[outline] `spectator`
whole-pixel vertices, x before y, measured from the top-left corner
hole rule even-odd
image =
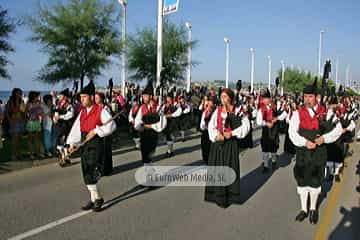
[[[29,94],[28,102],[26,105],[26,116],[27,120],[25,128],[28,133],[28,141],[30,153],[30,159],[32,160],[37,157],[44,158],[43,154],[41,154],[42,132],[42,125],[41,127],[43,113],[41,103],[40,96],[40,92],[31,91]]]
[[[103,143],[102,149],[100,150],[100,154],[102,157],[102,162],[101,166],[103,167],[102,172],[103,176],[110,176],[113,170],[112,151],[112,139],[111,135],[105,137],[101,139]],[[95,103],[100,106],[107,111],[111,116],[111,111],[109,107],[104,103],[105,99],[105,95],[101,92],[97,92],[95,95]]]
[[[11,150],[12,148],[11,160],[19,160],[19,153],[21,153],[20,149],[22,149],[20,145],[20,137],[24,130],[23,128],[24,124],[25,110],[25,106],[24,102],[22,98],[22,90],[18,88],[14,88],[12,91],[12,94],[8,101],[6,105],[5,112],[5,117],[7,118],[9,126],[9,134],[11,138]]]
[[[43,123],[42,121],[44,142],[45,155],[48,157],[53,157],[52,152],[55,146],[55,141],[53,127],[53,107],[54,109],[53,101],[53,97],[50,95],[45,95],[43,98],[43,102],[44,102],[42,106],[43,114]]]

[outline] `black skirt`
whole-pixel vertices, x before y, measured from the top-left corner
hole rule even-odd
[[[294,144],[292,142],[289,136],[288,129],[288,125],[286,128],[286,132],[284,146],[284,152],[288,153],[289,154],[294,154],[296,153],[296,149]]]
[[[201,146],[202,154],[202,158],[206,165],[207,163],[208,165],[208,158],[209,158],[211,142],[209,138],[208,130],[204,130],[203,132],[202,130],[201,141]]]
[[[158,137],[158,133],[152,129],[144,129],[144,131],[140,133],[140,147],[142,158],[143,163],[150,163],[151,161],[150,154],[154,152],[156,149]]]
[[[251,148],[255,147],[253,145],[253,130],[251,125],[250,123],[250,128],[249,132],[246,136],[245,138],[238,140],[239,142],[239,147],[242,149]]]
[[[344,150],[345,152],[344,142],[341,136],[335,143],[328,144],[326,145],[327,149],[327,162],[343,163],[344,161]]]
[[[262,152],[265,152],[276,153],[279,147],[279,138],[278,125],[276,124],[272,127],[274,128],[263,127],[262,129],[262,133],[261,144]]]
[[[219,206],[225,208],[233,204],[241,204],[240,195],[240,176],[239,153],[238,142],[235,137],[230,139],[223,142],[216,142],[211,144],[208,165],[211,166],[226,166],[231,168],[235,171],[236,175],[236,179],[231,185],[227,186],[205,186],[205,201],[207,201],[215,203]]]
[[[102,156],[103,148],[103,143],[102,139],[97,136],[91,140],[84,145],[81,149],[81,166],[84,182],[87,185],[91,185],[96,184],[103,174],[103,160]],[[82,142],[85,138],[88,133],[82,133]]]
[[[186,113],[188,114],[183,114],[179,117],[177,122],[179,131],[185,131],[191,128],[192,119],[191,118],[191,113]]]

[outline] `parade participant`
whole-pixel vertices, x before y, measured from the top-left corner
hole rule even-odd
[[[287,110],[286,125],[286,129],[284,145],[284,152],[291,155],[294,155],[296,152],[295,146],[290,139],[288,130],[289,128],[289,123],[293,115],[293,114],[297,109],[297,103],[294,101],[288,101],[287,106],[288,106]]]
[[[103,138],[112,134],[116,130],[116,125],[108,111],[94,102],[95,86],[91,80],[87,86],[83,88],[80,94],[83,107],[72,127],[66,142],[70,147],[68,152],[73,153],[80,142],[84,145],[80,148],[81,153],[81,165],[84,182],[90,193],[90,200],[86,205],[81,208],[84,210],[100,211],[104,201],[99,192],[97,184],[103,174],[102,172],[103,166],[102,166]]]
[[[254,99],[250,97],[247,97],[241,106],[239,112],[243,114],[244,116],[248,118],[250,124],[250,128],[249,132],[246,136],[246,137],[240,140],[239,143],[239,147],[243,149],[249,148],[253,148],[254,147],[253,142],[253,122],[256,118],[257,112],[255,105]]]
[[[205,163],[208,164],[208,160],[210,151],[211,142],[209,138],[208,127],[209,122],[214,111],[216,107],[216,103],[217,101],[216,97],[212,96],[210,96],[207,101],[206,107],[205,108],[202,114],[200,125],[200,128],[202,132],[201,138],[201,142],[202,158]]]
[[[143,103],[140,108],[135,118],[134,126],[135,130],[139,131],[140,135],[140,148],[143,164],[144,162],[145,172],[151,164],[151,157],[155,152],[157,144],[158,137],[158,133],[164,129],[166,125],[166,118],[161,120],[161,117],[157,111],[157,107],[152,101],[154,91],[152,86],[153,85],[149,84],[142,93],[142,97]]]
[[[341,137],[334,142],[326,145],[327,149],[327,163],[326,163],[328,175],[328,181],[333,181],[335,174],[335,178],[337,182],[341,181],[339,176],[340,170],[343,165],[344,157],[343,152],[344,154],[344,150],[343,137]],[[328,111],[326,119],[329,124],[332,124],[333,129],[339,121],[337,114],[338,102],[337,98],[335,94],[335,90],[334,88],[333,92],[328,100]]]
[[[342,115],[340,119],[342,127],[343,127],[343,137],[342,135],[344,146],[344,157],[349,154],[350,156],[351,154],[349,151],[349,145],[352,141],[354,136],[355,136],[355,129],[356,125],[355,122],[356,114],[356,110],[351,106],[353,106],[351,102],[350,96],[345,92],[344,95],[344,110]]]
[[[270,160],[272,163],[273,171],[276,166],[277,157],[277,153],[279,146],[279,130],[277,122],[285,119],[287,115],[285,111],[277,111],[276,106],[271,103],[271,94],[268,88],[262,97],[262,103],[260,103],[260,107],[257,113],[257,120],[256,118],[257,125],[262,127],[262,131],[261,146],[263,154],[263,173],[268,173],[270,166]]]
[[[136,149],[140,149],[140,137],[138,131],[136,131],[134,127],[136,115],[137,115],[138,111],[140,108],[140,102],[138,97],[136,97],[133,102],[129,114],[128,118],[130,125],[130,134],[135,144]]]
[[[210,141],[212,142],[210,150],[208,165],[212,167],[229,167],[233,169],[236,175],[234,182],[230,185],[226,186],[216,186],[206,185],[205,192],[205,201],[214,202],[219,206],[225,208],[234,203],[241,203],[240,196],[240,173],[239,156],[238,139],[244,138],[249,133],[250,125],[247,117],[242,119],[236,116],[237,114],[235,110],[235,95],[231,89],[224,88],[221,93],[221,99],[222,105],[215,110],[210,120],[208,127]]]
[[[102,142],[103,146],[101,155],[102,157],[102,164],[103,168],[102,172],[104,176],[110,176],[113,170],[112,148],[112,136],[110,135],[102,138]],[[105,103],[105,96],[102,92],[97,92],[94,99],[96,105],[100,106],[100,107],[108,112],[111,117],[112,114],[110,109]]]
[[[166,137],[167,145],[168,145],[167,156],[169,157],[173,156],[173,148],[175,136],[174,138],[174,132],[176,131],[178,118],[181,116],[182,109],[179,106],[179,105],[174,102],[174,97],[172,92],[171,92],[167,94],[165,106],[164,104],[163,109],[163,111],[166,116],[167,120],[167,125],[165,129],[164,133]]]
[[[180,116],[178,120],[178,124],[181,137],[181,138],[184,143],[185,139],[185,131],[189,130],[191,127],[191,107],[187,102],[184,97],[185,96],[180,96],[179,98],[179,102],[178,104],[182,111]]]
[[[70,159],[66,157],[68,155],[67,150],[64,146],[66,136],[67,136],[71,128],[73,122],[74,114],[74,109],[70,102],[70,94],[69,89],[64,89],[59,95],[58,100],[58,104],[55,109],[55,113],[53,117],[54,126],[56,135],[56,145],[60,155],[59,162],[59,166],[63,167],[71,163]]]
[[[318,220],[317,200],[320,193],[324,177],[324,171],[327,158],[327,154],[326,145],[336,141],[340,136],[342,132],[341,124],[337,124],[336,127],[329,132],[326,132],[326,128],[324,128],[324,124],[326,116],[326,112],[319,105],[316,99],[317,89],[316,80],[313,85],[305,87],[303,91],[304,95],[304,107],[302,107],[297,111],[294,112],[289,124],[289,137],[296,147],[296,163],[294,169],[294,175],[298,185],[297,190],[301,201],[301,211],[296,217],[296,221],[302,221],[309,216],[310,223],[316,224]],[[307,202],[310,194],[310,211],[308,214]]]

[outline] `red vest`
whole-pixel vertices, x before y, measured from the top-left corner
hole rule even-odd
[[[150,111],[148,108],[146,104],[144,104],[141,106],[141,110],[142,116],[145,116],[147,114],[156,112],[156,108],[155,106],[151,106],[150,109]]]
[[[95,126],[100,126],[102,125],[101,118],[101,113],[103,108],[101,106],[94,104],[91,109],[89,113],[87,113],[87,109],[85,108],[82,109],[80,114],[80,128],[81,132],[89,132],[94,129],[97,127]]]
[[[316,112],[316,113],[312,118],[311,115],[309,113],[308,109],[305,107],[303,107],[298,110],[300,123],[299,127],[300,129],[315,130],[319,130],[320,124],[319,125],[319,120],[324,119],[326,116],[326,109],[323,107],[318,105]]]
[[[264,121],[269,122],[273,120],[273,106],[272,104],[269,110],[266,105],[262,104],[261,107],[262,117]]]
[[[217,112],[218,110],[217,115],[217,130],[221,133],[227,132],[231,132],[232,130],[231,128],[227,127],[225,129],[224,125],[225,119],[223,119],[221,115],[223,108],[221,105],[219,108],[218,106]],[[233,108],[231,112],[229,113],[233,113],[235,112],[235,108],[233,105]]]

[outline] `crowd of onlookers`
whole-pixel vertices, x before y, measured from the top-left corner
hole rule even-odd
[[[19,88],[14,88],[9,99],[2,99],[5,101],[0,103],[0,152],[5,143],[10,150],[10,156],[4,156],[10,160],[33,159],[41,159],[53,156],[57,154],[56,145],[57,145],[56,128],[57,119],[56,108],[61,101],[62,94],[52,91],[44,95],[37,91],[31,91],[25,96],[23,91]],[[102,104],[106,105],[111,113],[123,112],[118,119],[116,119],[119,131],[129,130],[129,125],[127,115],[135,101],[139,101],[141,93],[140,85],[126,83],[125,91],[125,98],[121,93],[121,89],[115,89],[109,88],[101,92],[97,92],[95,99],[97,104]],[[195,114],[200,118],[202,112],[197,112],[197,107],[200,106],[204,94],[202,88],[198,88],[190,94],[187,94],[188,100],[195,106]],[[74,91],[70,91],[70,102],[74,110],[76,116],[81,111],[80,95]],[[183,90],[175,90],[179,96],[185,94]],[[212,91],[216,94],[215,90]]]

